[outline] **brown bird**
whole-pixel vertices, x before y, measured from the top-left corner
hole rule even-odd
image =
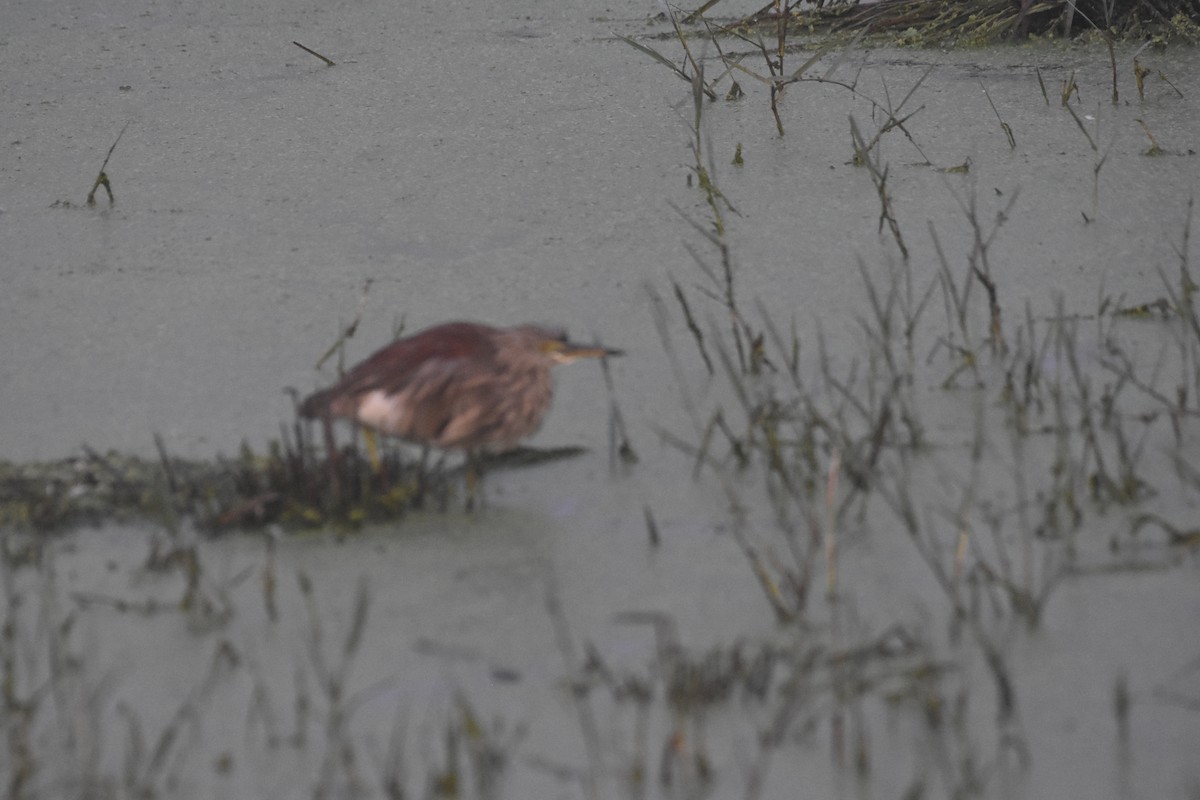
[[[580,359],[622,355],[622,350],[571,343],[560,330],[534,325],[499,328],[471,322],[451,322],[432,327],[387,345],[351,369],[339,382],[306,398],[299,407],[300,416],[322,419],[345,418],[384,434],[419,444],[466,451],[469,463],[482,453],[507,450],[538,431],[551,404],[553,388],[551,367]]]

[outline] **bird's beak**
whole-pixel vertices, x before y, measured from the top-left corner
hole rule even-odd
[[[561,342],[557,341],[552,343],[549,354],[556,362],[564,364],[585,358],[600,358],[624,355],[624,351],[596,345],[581,345],[569,342]]]

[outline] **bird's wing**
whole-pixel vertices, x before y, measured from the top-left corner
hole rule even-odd
[[[352,417],[360,397],[377,391],[386,396],[393,396],[408,392],[416,385],[429,382],[438,383],[443,379],[468,369],[468,364],[490,360],[495,346],[482,327],[468,323],[449,323],[394,342],[382,348],[355,366],[336,384],[307,398],[300,408],[301,415],[313,417],[329,414]]]

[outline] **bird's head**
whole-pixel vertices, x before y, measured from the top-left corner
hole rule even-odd
[[[584,345],[570,341],[564,330],[537,326],[523,326],[520,330],[526,332],[537,352],[557,364],[567,364],[583,358],[598,358],[624,355],[622,350],[604,347],[600,345]]]

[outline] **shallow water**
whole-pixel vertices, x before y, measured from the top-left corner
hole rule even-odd
[[[1089,505],[1071,551],[1014,533],[1015,508],[1034,508],[1012,476],[1046,476],[1052,435],[1014,451],[995,369],[941,392],[949,361],[933,347],[949,326],[937,293],[914,351],[916,390],[935,463],[910,469],[925,525],[939,531],[947,564],[979,414],[988,437],[982,486],[1003,529],[996,544],[982,523],[968,558],[994,566],[1009,546],[1021,586],[1053,586],[1038,626],[1027,630],[994,584],[962,589],[1011,675],[1016,712],[999,722],[996,686],[979,648],[909,539],[879,501],[840,520],[837,602],[825,599],[823,562],[799,618],[778,622],[735,533],[755,548],[771,575],[789,561],[761,464],[739,472],[717,437],[718,468],[701,469],[667,437],[697,445],[716,407],[740,434],[745,423],[725,372],[709,377],[674,300],[671,279],[682,285],[708,341],[727,340],[726,312],[688,247],[717,269],[720,261],[672,204],[707,229],[712,215],[695,185],[690,86],[613,36],[667,32],[645,4],[261,4],[171,6],[9,3],[0,37],[3,292],[0,296],[1,457],[11,461],[65,457],[81,445],[153,455],[153,431],[179,456],[207,457],[265,443],[292,414],[285,386],[307,391],[332,379],[311,366],[358,312],[363,321],[346,354],[360,359],[393,334],[452,318],[554,322],[628,352],[610,365],[639,464],[613,467],[602,378],[593,363],[561,370],[555,407],[534,445],[585,445],[590,453],[566,463],[490,476],[485,512],[422,513],[357,535],[233,536],[211,541],[141,526],[84,530],[52,540],[40,567],[6,572],[5,612],[20,631],[19,697],[56,687],[35,715],[30,796],[59,796],[62,785],[190,796],[383,795],[397,729],[409,792],[418,796],[445,767],[452,732],[463,749],[502,742],[508,765],[496,797],[792,797],[799,781],[814,795],[894,796],[922,786],[924,796],[1179,796],[1200,784],[1193,757],[1200,724],[1194,548],[1166,546],[1161,529],[1129,530],[1147,510],[1193,530],[1197,488],[1176,474],[1172,454],[1196,461],[1194,415],[1181,418],[1181,445],[1162,418],[1146,428],[1142,472],[1159,493],[1139,505]],[[868,174],[854,165],[848,118],[872,134],[884,121],[864,97],[895,106],[931,70],[904,106],[910,140],[892,131],[879,148],[918,292],[937,278],[931,225],[956,275],[965,271],[973,233],[961,205],[975,198],[984,235],[1010,209],[987,252],[1011,338],[1030,307],[1039,326],[1058,312],[1079,314],[1078,351],[1098,393],[1111,378],[1094,316],[1105,295],[1124,307],[1164,296],[1159,270],[1174,277],[1197,174],[1196,54],[1145,50],[1139,57],[1183,92],[1152,76],[1137,100],[1128,50],[1119,53],[1121,104],[1111,105],[1104,49],[1044,44],[962,52],[851,50],[832,77],[858,85],[796,84],[780,105],[787,135],[778,137],[763,86],[743,76],[744,99],[706,105],[701,147],[735,212],[723,211],[742,310],[799,333],[803,385],[831,390],[818,362],[818,327],[838,375],[866,373],[863,271],[877,282],[904,271]],[[674,667],[734,648],[780,654],[767,694],[672,707],[662,698]],[[1116,338],[1149,365],[1176,329],[1153,320],[1120,321]],[[109,146],[128,123],[107,167],[118,202],[81,203]],[[344,673],[338,669],[360,584],[369,600],[360,643]],[[149,542],[199,557],[190,593],[187,564],[145,570]],[[1092,148],[1056,95],[1073,71]],[[751,396],[789,395],[780,375],[744,381]],[[630,685],[654,688],[641,734]],[[343,673],[348,710],[319,685]],[[654,295],[663,297],[670,347],[656,332]],[[295,39],[339,62],[330,69],[290,44]],[[582,720],[569,681],[591,685]],[[1168,153],[1151,159],[1139,118]],[[1048,376],[1064,364],[1053,348],[1038,363]],[[298,575],[310,578],[318,635]],[[976,284],[974,333],[986,335]],[[643,40],[679,59],[676,42]],[[861,665],[845,654],[878,643]],[[1113,707],[1128,693],[1127,726]],[[773,747],[761,736],[786,721]],[[889,481],[910,474],[893,459]],[[645,783],[624,781],[641,762]],[[651,544],[646,508],[662,542]],[[995,113],[1014,131],[1011,149]]]

